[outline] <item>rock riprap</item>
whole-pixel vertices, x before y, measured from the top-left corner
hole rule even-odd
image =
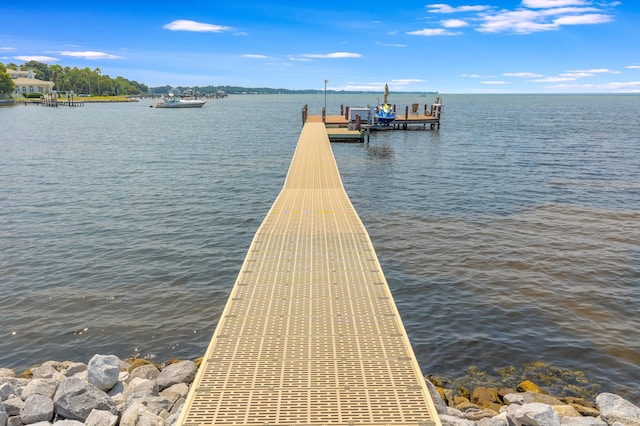
[[[160,426],[172,426],[176,423],[198,369],[197,362],[175,360],[160,366],[143,359],[121,360],[113,355],[96,355],[87,363],[49,361],[24,373],[18,378],[12,369],[0,368],[0,426],[46,425],[65,426],[137,426],[141,425]],[[609,393],[600,393],[592,403],[581,398],[559,397],[548,395],[534,383],[525,380],[513,389],[500,389],[482,386],[462,392],[435,386],[431,381],[426,380],[443,426],[640,426],[640,408],[622,397]]]

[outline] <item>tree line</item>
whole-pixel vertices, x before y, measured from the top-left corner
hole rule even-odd
[[[120,76],[112,78],[108,75],[102,75],[100,68],[91,69],[88,67],[83,68],[63,66],[57,64],[51,65],[36,61],[29,61],[19,66],[21,70],[25,70],[32,69],[36,79],[47,81],[51,81],[55,84],[54,89],[60,92],[71,91],[78,94],[99,95],[131,95],[146,94],[148,91],[148,86],[125,78]],[[19,65],[12,63],[7,63],[5,68],[17,70]],[[9,91],[4,91],[0,86],[0,93],[11,93],[13,89]],[[0,85],[7,79],[0,76]],[[1,75],[4,67],[0,62],[0,73]]]

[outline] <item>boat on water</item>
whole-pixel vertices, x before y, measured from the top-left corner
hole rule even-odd
[[[396,114],[390,105],[385,103],[379,107],[379,111],[375,114],[374,118],[377,124],[388,125],[393,122],[396,118]]]
[[[170,95],[170,96],[163,98],[163,100],[155,104],[155,108],[201,108],[206,102],[205,100],[193,99],[185,99],[174,95]]]

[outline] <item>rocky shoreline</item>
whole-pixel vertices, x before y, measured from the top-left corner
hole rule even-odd
[[[132,426],[136,425],[175,426],[201,360],[190,361],[173,360],[160,365],[138,358],[120,359],[114,355],[94,355],[88,363],[47,361],[18,375],[12,369],[0,368],[0,426],[46,425],[67,426]],[[449,388],[445,382],[432,378],[425,378],[443,426],[640,426],[640,407],[617,395],[610,393],[600,393],[591,401],[576,397],[558,397],[547,394],[536,384],[528,380],[521,381],[514,389],[483,386],[468,389],[458,386]]]

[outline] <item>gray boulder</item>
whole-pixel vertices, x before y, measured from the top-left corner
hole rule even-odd
[[[54,361],[48,361],[37,367],[32,370],[32,379],[48,379],[57,378],[63,375],[57,370],[58,362]]]
[[[74,420],[62,419],[64,420],[59,420],[54,423],[53,422],[53,426],[84,426],[84,423],[79,421]],[[35,426],[33,425],[28,425],[31,426]]]
[[[182,408],[182,407],[186,401],[186,399],[185,398],[181,398],[176,401],[175,401],[171,410],[169,413],[171,414],[169,415],[173,415],[180,412]]]
[[[162,396],[145,396],[145,397],[129,400],[129,404],[135,403],[139,403],[145,406],[148,411],[156,415],[160,415],[164,412],[169,412],[173,406],[174,402]]]
[[[120,422],[120,426],[138,426],[142,425],[149,426],[164,426],[164,420],[160,417],[148,411],[145,406],[140,403],[136,402],[127,408],[123,414]]]
[[[176,425],[180,414],[179,412],[171,414],[166,420],[165,418],[165,426],[172,426]]]
[[[524,397],[523,393],[511,393],[504,395],[503,400],[506,405],[524,405],[525,403]],[[533,401],[528,401],[531,402]]]
[[[438,414],[447,414],[447,407],[440,395],[435,385],[429,380],[425,378],[425,381],[430,394],[431,398],[434,403],[436,410]]]
[[[189,387],[184,383],[178,383],[167,388],[162,391],[160,395],[174,402],[174,403],[179,400],[187,397],[189,391]]]
[[[92,384],[77,378],[72,377],[66,379],[60,383],[54,397],[55,411],[58,414],[67,419],[85,421],[93,409],[108,411],[116,416],[118,412],[114,401],[105,393]]]
[[[153,396],[159,395],[158,389],[158,385],[156,381],[148,380],[140,378],[137,378],[132,380],[127,388],[124,392],[124,397],[128,400],[132,398],[138,398],[143,397],[148,395]]]
[[[476,426],[476,422],[469,420],[459,418],[451,415],[442,414],[438,416],[443,426]]]
[[[596,398],[596,404],[600,412],[602,418],[607,424],[611,425],[618,422],[626,426],[640,426],[640,408],[620,396],[610,393],[601,393]]]
[[[6,426],[7,424],[8,419],[8,415],[6,412],[6,410],[2,401],[0,399],[0,426]]]
[[[70,377],[75,375],[79,373],[85,372],[87,369],[87,365],[83,363],[77,362],[73,362],[75,363],[70,363],[67,368],[63,371],[63,373],[66,377]]]
[[[150,380],[156,380],[159,374],[160,374],[160,370],[156,366],[152,364],[146,364],[138,367],[131,371],[130,379],[139,378]]]
[[[484,418],[492,418],[498,415],[498,413],[492,410],[488,409],[470,409],[463,412],[462,418],[474,421],[478,421]]]
[[[5,382],[0,384],[0,401],[3,401],[13,396],[18,396],[18,394],[17,390],[15,386],[8,382]]]
[[[94,355],[89,362],[87,366],[87,374],[88,381],[102,391],[109,391],[118,381],[121,360],[117,356],[113,355]]]
[[[31,379],[16,378],[6,377],[0,377],[0,384],[9,384],[13,386],[18,392],[17,396],[20,396],[21,390],[29,383]]]
[[[4,368],[0,368],[0,377],[9,377],[13,378],[17,375],[15,375],[15,371],[10,369]]]
[[[45,396],[51,399],[53,399],[56,390],[59,383],[56,379],[32,379],[27,385],[24,389],[21,395],[22,399],[25,400],[31,395],[37,394]]]
[[[512,405],[507,408],[506,412],[509,423],[518,426],[524,425],[529,426],[561,426],[560,416],[554,411],[550,405],[539,403],[527,403],[520,406],[516,405]]]
[[[38,394],[32,394],[26,398],[25,402],[20,412],[20,418],[22,423],[26,425],[41,422],[48,422],[53,419],[54,409],[54,404],[51,398]]]
[[[530,391],[519,393],[514,393],[508,394],[504,396],[504,400],[505,404],[517,404],[522,405],[530,403],[540,403],[553,406],[558,405],[564,405],[564,403],[557,399],[549,395],[539,393]]]
[[[114,426],[118,424],[118,416],[111,413],[107,411],[97,410],[93,409],[85,421],[83,425],[90,426]]]
[[[183,361],[169,365],[162,369],[156,380],[160,391],[177,383],[185,383],[190,384],[194,379],[197,372],[197,367],[193,361]]]
[[[489,418],[483,418],[479,420],[478,419],[477,426],[509,426],[509,425],[506,414],[504,413],[503,413],[496,416]]]
[[[19,416],[21,410],[24,405],[24,401],[19,397],[15,396],[9,398],[3,402],[4,407],[6,412],[9,416]]]
[[[608,424],[598,418],[592,417],[576,417],[566,416],[561,418],[561,425],[564,426],[606,426]]]

